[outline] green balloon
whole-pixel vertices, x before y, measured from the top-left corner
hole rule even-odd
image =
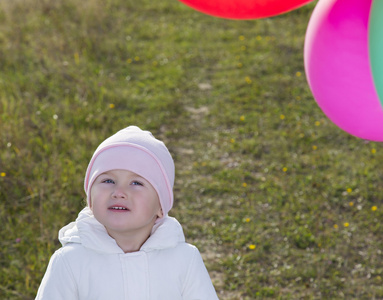
[[[373,79],[380,101],[383,107],[383,0],[374,0],[371,9],[369,23],[369,50],[370,62],[372,71]]]

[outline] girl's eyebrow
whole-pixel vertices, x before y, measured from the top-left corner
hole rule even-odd
[[[100,173],[99,177],[106,176],[110,176],[112,175],[106,172],[101,174]]]
[[[146,182],[148,181],[144,178],[138,175],[130,177],[133,179],[131,180],[138,180]]]
[[[110,170],[108,171],[103,172],[99,175],[103,175],[111,173],[110,172]]]
[[[138,179],[142,180],[146,182],[150,182],[148,180],[138,174],[137,174],[133,172],[130,172],[132,173],[127,176],[127,177],[131,179]],[[106,171],[100,174],[99,177],[104,176],[113,176],[113,170],[108,170],[110,171]]]

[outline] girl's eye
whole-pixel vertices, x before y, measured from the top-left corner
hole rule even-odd
[[[133,181],[132,184],[134,185],[143,186],[143,184],[142,183],[137,181]]]
[[[110,179],[107,179],[102,182],[104,183],[114,183],[114,181]]]

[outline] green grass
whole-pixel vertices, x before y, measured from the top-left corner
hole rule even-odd
[[[181,221],[188,240],[199,247],[221,299],[383,299],[382,233],[383,155],[382,144],[362,140],[347,134],[331,123],[316,105],[306,82],[303,64],[303,47],[305,31],[314,3],[284,15],[263,20],[241,21],[226,20],[203,15],[174,0],[157,1],[107,0],[62,1],[56,0],[7,0],[0,2],[0,189],[0,299],[33,299],[52,253],[60,246],[57,237],[58,230],[74,219],[84,204],[83,179],[90,156],[101,141],[119,129],[132,124],[150,130],[167,144],[176,161],[175,206],[170,213]]]

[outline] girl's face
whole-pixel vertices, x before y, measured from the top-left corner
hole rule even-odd
[[[157,192],[149,182],[135,173],[125,170],[111,170],[98,176],[92,185],[90,193],[91,197],[91,208],[96,219],[105,226],[108,232],[112,236],[124,234],[137,234],[150,232],[157,218],[163,216]]]

